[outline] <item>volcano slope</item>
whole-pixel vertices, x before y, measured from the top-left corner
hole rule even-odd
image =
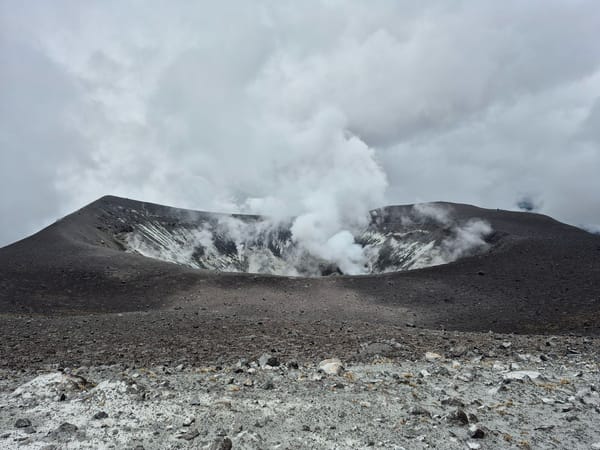
[[[186,252],[185,261],[175,261],[182,250],[159,259],[143,256],[141,249],[156,248],[169,237],[183,246],[185,230],[226,215],[194,212],[114,197],[104,197],[26,239],[0,250],[0,318],[3,334],[0,357],[8,367],[26,366],[58,358],[64,362],[132,360],[143,361],[172,359],[203,360],[238,357],[252,350],[285,347],[294,358],[318,348],[321,355],[353,353],[359,341],[406,333],[418,341],[422,329],[470,332],[487,331],[526,334],[597,334],[600,330],[600,237],[537,214],[482,209],[468,205],[440,203],[433,205],[451,214],[453,225],[478,219],[491,225],[482,247],[466,253],[453,262],[430,267],[385,273],[387,269],[418,267],[419,252],[412,247],[396,256],[380,251],[369,270],[380,273],[354,276],[295,277],[210,270],[201,267],[247,268],[231,248],[231,242],[213,237],[213,255],[206,249]],[[379,241],[392,233],[405,237],[407,217],[415,217],[413,206],[393,206],[376,211],[371,227],[381,234]],[[454,232],[451,225],[437,229],[426,219],[417,224],[419,229],[428,228],[429,237],[439,243]],[[276,240],[263,243],[271,255],[280,255],[290,237],[279,229]],[[256,217],[237,216],[244,221],[257,221]],[[321,273],[338,272],[324,268]],[[145,235],[145,246],[138,245]]]
[[[188,211],[106,196],[28,238],[0,250],[0,448],[233,448],[416,448],[600,448],[598,375],[600,300],[600,237],[537,214],[508,212],[447,203],[386,207],[372,212],[370,225],[355,237],[367,257],[360,276],[341,276],[342,268],[305,255],[292,241],[289,224],[265,225],[263,218]],[[320,360],[339,357],[346,371],[321,374]]]

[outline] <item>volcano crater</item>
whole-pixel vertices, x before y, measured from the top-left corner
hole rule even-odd
[[[350,257],[344,254],[325,257],[316,253],[293,233],[293,219],[276,222],[265,217],[250,215],[231,215],[180,210],[161,211],[151,207],[135,208],[120,207],[117,211],[110,211],[110,215],[124,226],[113,234],[114,241],[126,252],[198,269],[226,272],[238,272],[287,276],[318,277],[322,276],[375,274],[404,271],[444,264],[488,251],[498,237],[486,221],[475,218],[462,219],[454,216],[452,208],[440,205],[426,204],[409,207],[388,207],[371,211],[367,227],[352,233],[354,254]],[[351,258],[350,264],[344,258]]]

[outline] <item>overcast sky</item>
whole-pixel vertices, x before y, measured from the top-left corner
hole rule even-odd
[[[342,222],[368,207],[439,200],[470,203],[485,207],[514,209],[525,198],[540,211],[572,224],[600,227],[600,1],[586,1],[321,1],[62,1],[0,1],[0,245],[9,244],[106,193],[187,208],[226,211],[242,210],[281,215],[336,209]]]

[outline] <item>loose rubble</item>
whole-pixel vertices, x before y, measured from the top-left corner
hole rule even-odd
[[[394,345],[388,342],[360,346],[355,361],[344,361],[335,357],[323,360],[285,361],[268,353],[231,364],[195,366],[181,364],[137,367],[122,364],[93,366],[31,373],[3,370],[0,385],[0,447],[4,449],[96,448],[133,449],[196,448],[215,450],[281,448],[479,449],[600,448],[600,366],[595,356],[580,352],[541,358],[541,352],[516,348],[505,341],[499,344],[499,352],[476,352],[471,348],[432,349],[409,359],[387,357]]]

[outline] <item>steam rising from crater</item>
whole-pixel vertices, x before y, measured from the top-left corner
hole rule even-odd
[[[324,266],[345,274],[361,274],[370,272],[368,250],[354,239],[366,230],[371,220],[370,210],[382,204],[387,183],[385,174],[375,158],[375,152],[358,137],[346,131],[346,117],[337,109],[325,108],[304,121],[295,121],[285,117],[272,116],[269,139],[281,148],[275,159],[271,152],[266,159],[257,158],[256,166],[269,166],[264,179],[251,166],[243,177],[265,195],[246,198],[223,205],[230,210],[236,210],[266,218],[259,221],[245,221],[229,216],[220,216],[217,221],[192,229],[178,230],[183,234],[167,246],[149,246],[138,236],[128,237],[128,245],[139,253],[175,262],[188,261],[192,266],[216,268],[220,270],[262,272],[290,275],[321,275]],[[159,233],[163,241],[170,241],[170,232],[147,229],[142,232]],[[227,240],[229,247],[226,258],[222,257],[224,249],[217,244]],[[195,249],[202,248],[204,260],[195,257]],[[269,242],[273,245],[265,253],[264,245]],[[185,241],[186,250],[179,246]]]
[[[189,215],[175,222],[170,218],[151,216],[143,212],[133,211],[133,230],[121,236],[128,250],[142,255],[196,268],[221,271],[259,273],[292,276],[317,276],[339,274],[355,275],[416,269],[443,264],[486,251],[490,245],[488,241],[493,231],[487,222],[474,218],[459,220],[454,217],[452,210],[438,205],[426,204],[411,208],[391,207],[370,211],[368,223],[352,234],[349,230],[335,231],[330,237],[311,214],[288,220],[267,218],[258,216],[237,216],[206,214],[202,216]],[[293,230],[304,221],[308,221],[310,233],[300,239]]]
[[[276,184],[267,196],[247,199],[240,208],[246,212],[268,216],[273,221],[291,221],[291,240],[299,252],[337,266],[343,273],[354,274],[364,273],[367,260],[363,247],[356,243],[354,237],[368,226],[370,218],[369,211],[382,204],[387,183],[385,174],[375,158],[375,152],[358,137],[349,133],[346,128],[346,118],[340,111],[330,108],[319,112],[312,118],[299,124],[287,119],[272,117],[277,129],[281,129],[285,137],[277,163],[279,169]]]

